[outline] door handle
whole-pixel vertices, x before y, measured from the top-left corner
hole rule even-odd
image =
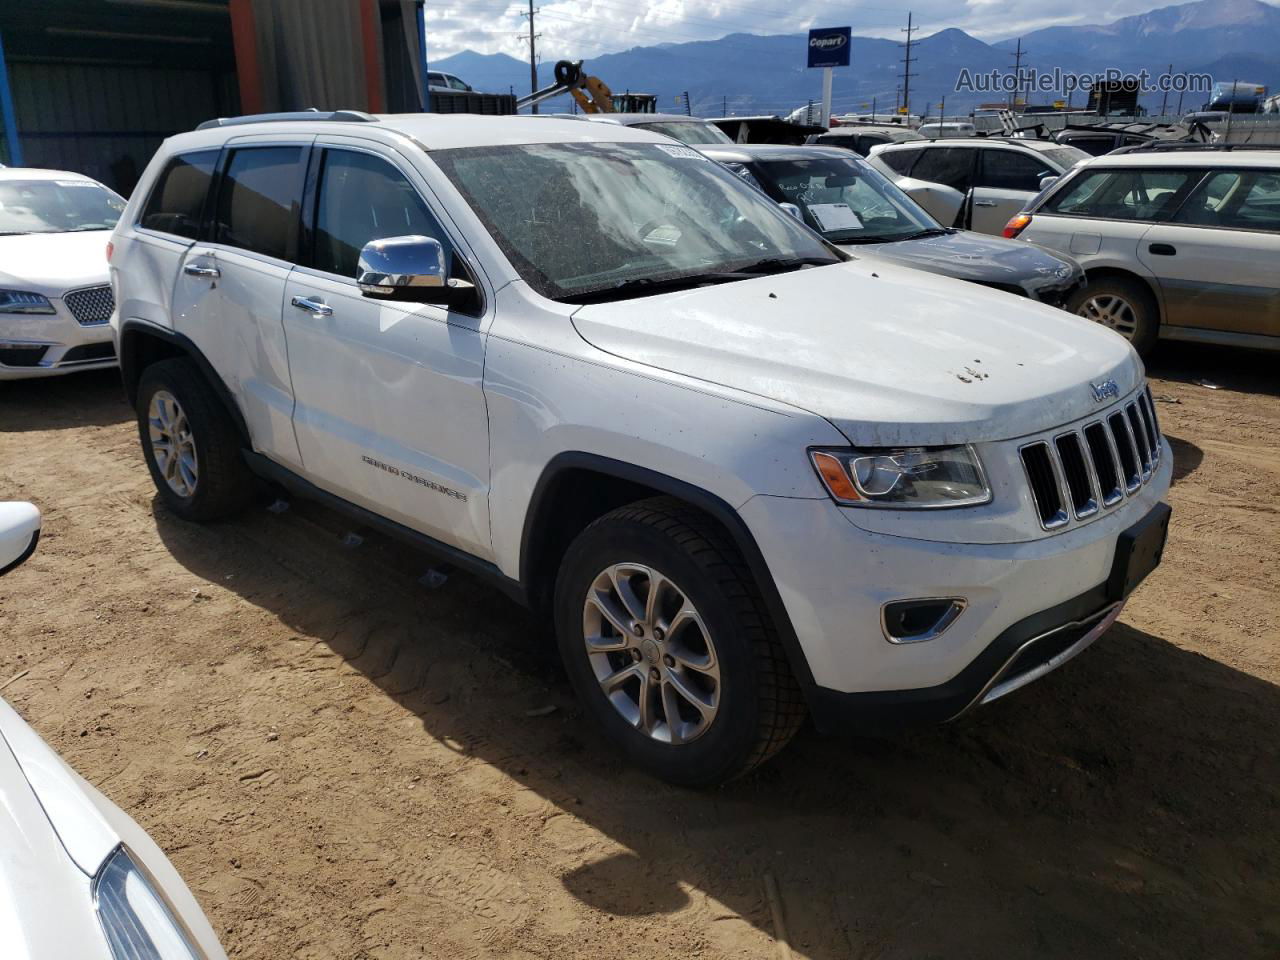
[[[215,279],[220,277],[220,271],[217,267],[198,264],[193,262],[189,262],[184,265],[183,269],[186,274],[193,276],[211,279]]]
[[[1151,255],[1172,256],[1176,255],[1176,249],[1173,245],[1165,243],[1151,243],[1148,248]]]
[[[997,202],[992,200],[974,200],[974,206],[981,207],[993,207],[997,206]]]
[[[321,300],[298,296],[294,296],[291,301],[294,307],[308,312],[315,316],[328,317],[333,315],[333,309]]]

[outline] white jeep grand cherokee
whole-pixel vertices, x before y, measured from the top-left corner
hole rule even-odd
[[[821,729],[862,731],[912,720],[943,721],[1009,692],[1072,657],[1104,631],[1164,548],[1171,465],[1136,355],[1122,338],[1074,315],[919,271],[861,262],[833,248],[742,180],[689,148],[645,130],[548,117],[307,115],[215,121],[167,141],[149,166],[112,239],[118,351],[158,495],[177,516],[202,521],[233,514],[253,496],[256,475],[432,549],[554,618],[562,658],[588,713],[635,764],[677,783],[711,783],[745,772],[779,750],[810,712]]]

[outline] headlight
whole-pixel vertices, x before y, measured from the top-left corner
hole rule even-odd
[[[96,878],[94,889],[95,907],[113,957],[117,960],[203,960],[203,954],[199,952],[145,874],[134,862],[124,848],[120,847],[113,853]]]
[[[922,447],[855,449],[810,449],[810,458],[826,489],[839,504],[852,506],[904,508],[933,508],[969,506],[987,503],[992,498],[978,457],[972,446]]]
[[[0,313],[17,314],[52,314],[56,312],[49,299],[42,295],[35,293],[12,290],[0,290]]]

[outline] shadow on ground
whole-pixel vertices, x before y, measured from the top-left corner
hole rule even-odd
[[[1198,380],[1223,389],[1280,397],[1280,376],[1276,373],[1280,362],[1280,352],[1174,341],[1161,341],[1146,362],[1148,374],[1153,377],[1196,385]]]
[[[36,431],[112,425],[133,419],[133,413],[126,402],[119,370],[107,369],[38,379],[0,381],[0,433]]]
[[[421,734],[490,765],[621,844],[629,852],[575,867],[559,879],[581,903],[617,916],[661,915],[684,907],[693,888],[724,904],[726,913],[773,933],[761,884],[766,871],[777,877],[793,946],[815,960],[857,957],[1262,956],[1280,940],[1278,854],[1280,688],[1179,648],[1163,638],[1120,625],[1085,655],[1037,684],[957,724],[884,739],[825,739],[808,730],[760,772],[715,791],[696,792],[665,786],[623,767],[581,716],[530,615],[484,584],[456,573],[438,590],[418,585],[429,561],[366,530],[360,547],[342,547],[346,521],[318,507],[297,503],[281,516],[260,510],[239,521],[208,527],[186,525],[155,506],[157,532],[176,559],[196,575],[231,588],[299,633],[323,639],[421,722]],[[525,712],[549,699],[561,707],[553,715],[530,720]]]

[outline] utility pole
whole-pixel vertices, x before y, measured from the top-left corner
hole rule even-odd
[[[1014,68],[1015,80],[1013,95],[1010,104],[1011,109],[1017,106],[1018,96],[1022,88],[1022,75],[1021,68],[1023,56],[1023,52],[1021,46],[1021,40],[1019,37],[1015,52],[1013,55],[1015,62]]]
[[[533,4],[533,0],[529,0],[527,14],[521,14],[527,17],[529,26],[528,34],[530,76],[530,93],[536,93],[538,89],[536,46],[536,40],[541,36],[535,33],[535,15],[536,11]],[[530,111],[534,114],[538,113],[538,104],[533,104]]]
[[[724,95],[722,99],[722,118],[727,116],[727,95]]]
[[[911,64],[916,58],[911,58],[911,50],[913,42],[913,34],[919,30],[913,26],[913,15],[909,11],[908,18],[908,26],[902,31],[907,35],[903,60],[902,91],[902,106],[906,115],[910,118],[910,90]]]
[[[686,111],[686,115],[691,116],[691,105],[689,93],[688,91],[684,91],[683,95]]]
[[[1166,89],[1163,94],[1160,112],[1162,118],[1165,116],[1168,96],[1167,84],[1168,86],[1168,81],[1166,81]],[[1172,62],[1169,66],[1166,76],[1171,78],[1173,66]]]

